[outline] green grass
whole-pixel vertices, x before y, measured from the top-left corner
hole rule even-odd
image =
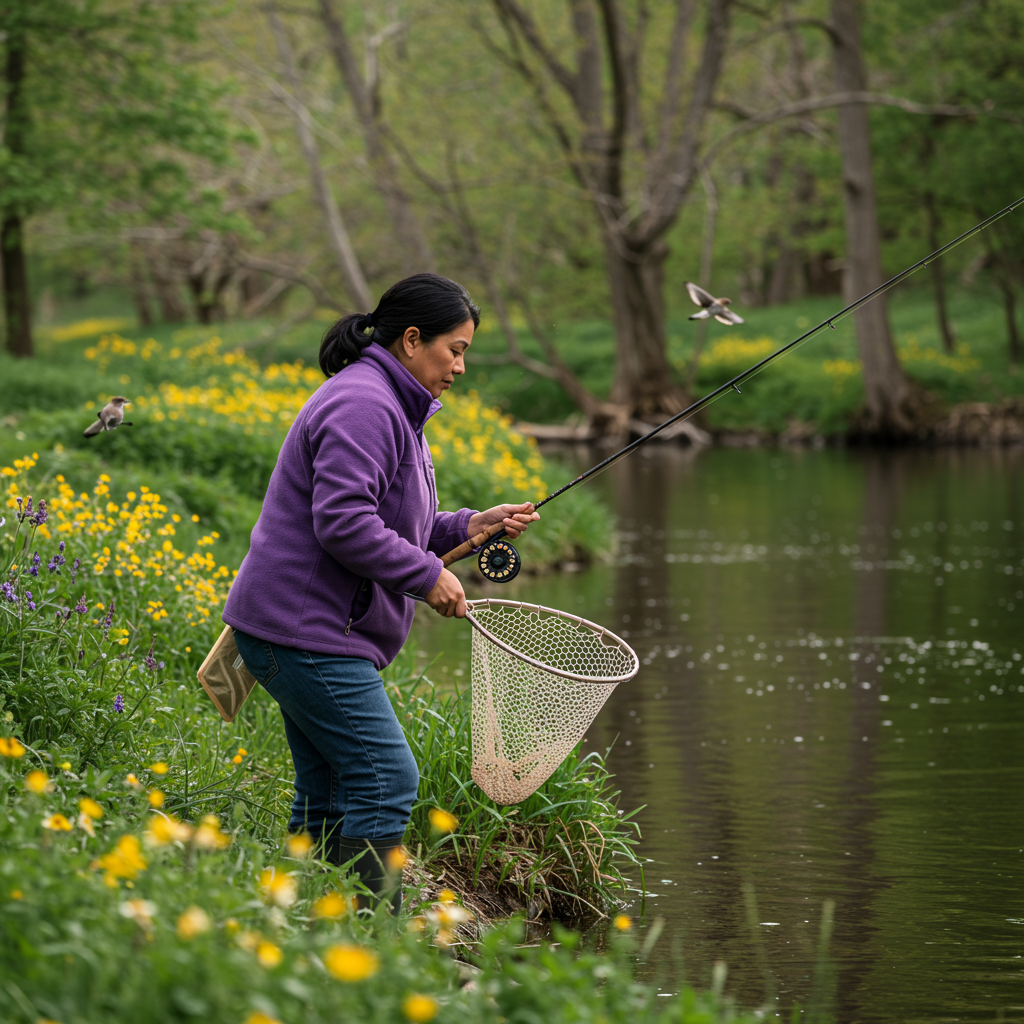
[[[654,927],[641,944],[628,917],[598,925],[584,947],[578,935],[555,928],[555,940],[525,945],[518,922],[483,929],[469,944],[454,931],[463,903],[492,908],[532,906],[558,919],[607,909],[623,889],[622,871],[640,868],[633,853],[636,827],[617,811],[615,792],[600,757],[569,758],[533,797],[514,808],[500,808],[474,789],[469,780],[469,706],[462,693],[440,694],[404,659],[386,671],[387,687],[421,768],[422,782],[407,837],[414,881],[405,919],[323,917],[324,896],[345,907],[353,889],[343,874],[284,842],[291,792],[289,755],[275,704],[259,687],[231,725],[220,720],[193,677],[195,664],[218,630],[215,620],[194,614],[201,602],[178,594],[174,582],[185,578],[172,559],[158,575],[154,568],[169,514],[154,514],[128,544],[129,528],[98,533],[99,517],[67,530],[75,516],[110,511],[102,484],[94,501],[67,508],[52,500],[46,524],[21,523],[8,507],[0,572],[0,834],[0,979],[4,992],[4,1020],[13,1024],[206,1021],[216,1024],[427,1021],[562,1021],[749,1022],[718,989],[703,995],[686,988],[667,1000],[632,975],[658,936]],[[432,828],[428,812],[438,806],[458,819],[450,832]],[[93,561],[103,544],[121,553],[96,573]],[[465,969],[448,954],[455,952],[474,969],[474,985],[465,985]],[[113,573],[137,554],[146,571]],[[438,893],[438,878],[456,891],[455,901]],[[152,617],[152,600],[161,599],[169,614]],[[33,466],[7,479],[26,486]],[[182,529],[171,543],[188,549]]]

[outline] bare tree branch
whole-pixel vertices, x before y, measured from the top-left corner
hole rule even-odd
[[[336,310],[342,310],[349,308],[347,304],[330,295],[318,279],[304,270],[266,258],[237,252],[233,258],[238,264],[253,270],[262,271],[285,280],[300,284],[309,290],[320,305]]]
[[[749,112],[735,104],[728,105],[729,111],[744,117],[745,121],[718,139],[707,148],[702,163],[708,165],[722,149],[740,137],[765,125],[791,117],[814,111],[851,104],[865,104],[893,107],[917,115],[956,117],[994,117],[1017,124],[1024,124],[1024,117],[999,110],[946,104],[924,104],[901,97],[867,91],[851,91],[805,99],[765,112]]]
[[[268,5],[268,21],[272,30],[280,57],[292,91],[281,89],[279,94],[292,111],[301,147],[308,166],[316,198],[324,215],[328,236],[352,299],[362,309],[373,310],[375,303],[322,166],[313,128],[313,119],[308,109],[299,97],[300,84],[287,36],[271,5]]]

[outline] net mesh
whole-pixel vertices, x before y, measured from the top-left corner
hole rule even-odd
[[[467,616],[473,625],[472,654],[472,778],[489,797],[502,804],[517,804],[533,793],[575,747],[618,682],[632,678],[640,666],[636,655],[626,643],[598,625],[557,610],[509,601],[490,599],[471,602]]]

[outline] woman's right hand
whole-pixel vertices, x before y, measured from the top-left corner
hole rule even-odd
[[[440,614],[446,617],[454,616],[461,618],[466,616],[466,599],[463,587],[458,578],[449,570],[443,568],[434,586],[425,598],[430,607]]]

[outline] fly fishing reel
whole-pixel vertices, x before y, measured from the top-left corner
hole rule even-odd
[[[511,581],[519,572],[522,564],[521,557],[515,547],[506,538],[499,538],[485,545],[481,550],[478,557],[478,567],[483,576],[489,580],[503,583]]]

